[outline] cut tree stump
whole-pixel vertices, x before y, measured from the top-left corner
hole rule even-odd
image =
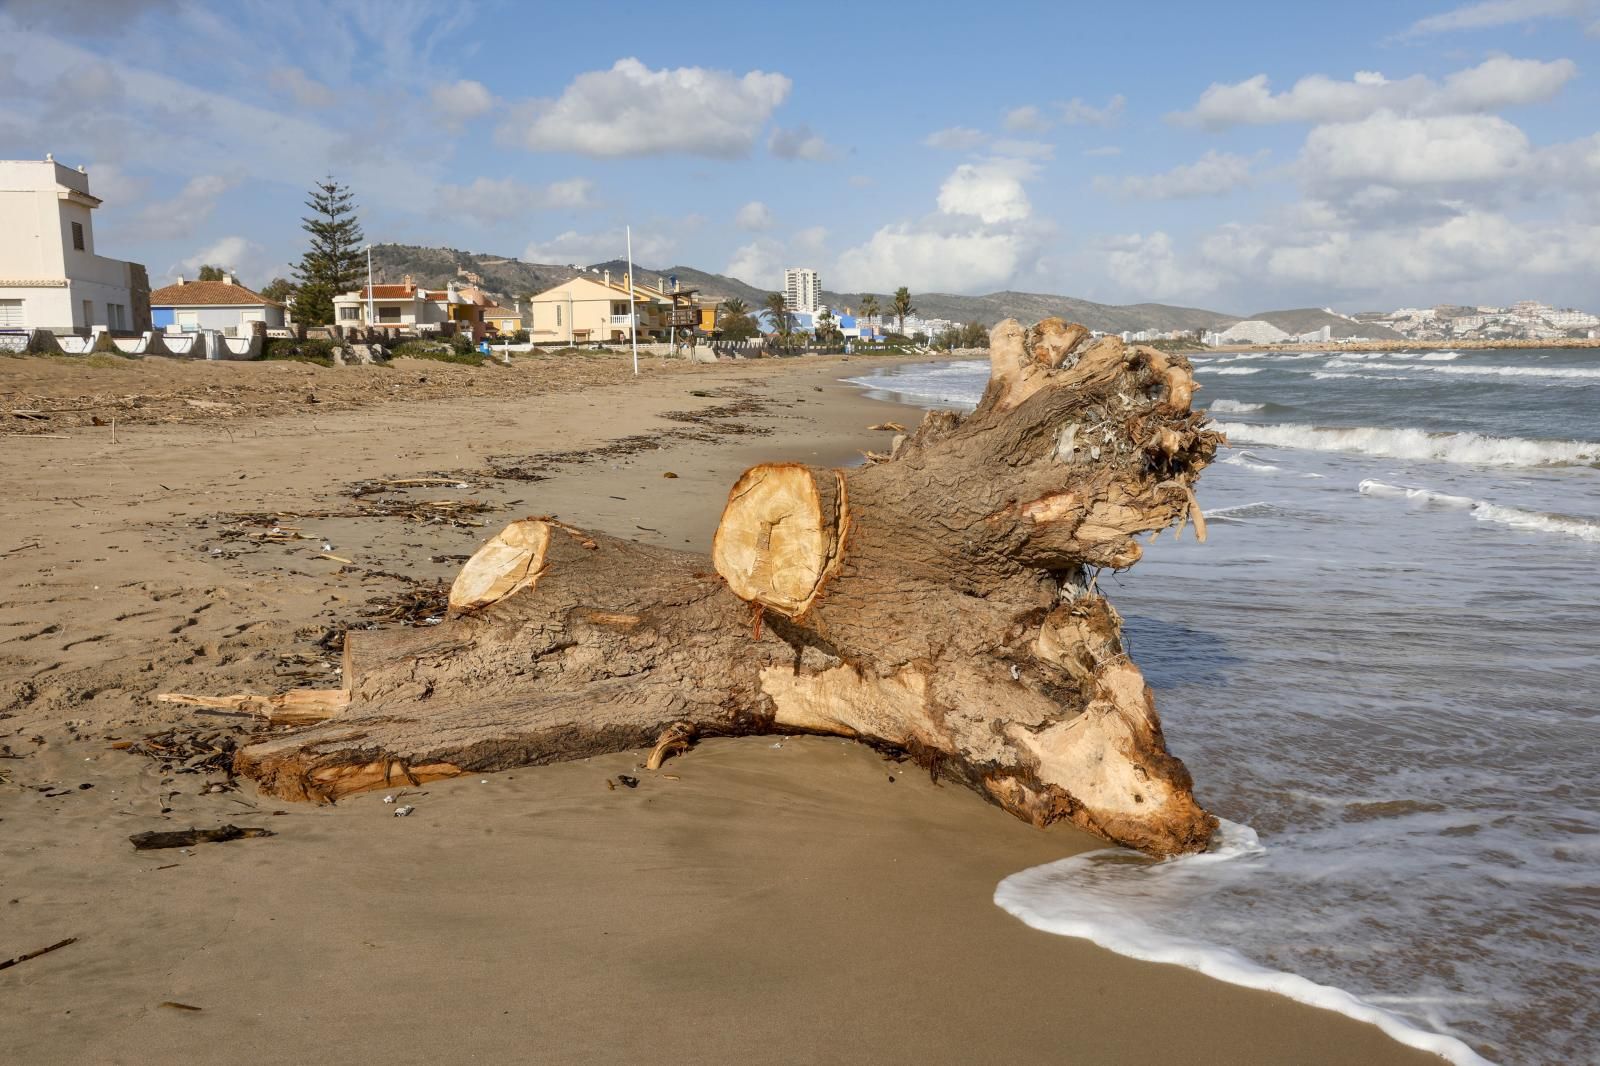
[[[468,561],[451,594],[452,615],[435,628],[352,631],[346,636],[344,710],[329,720],[241,748],[234,767],[276,797],[331,801],[356,791],[653,746],[652,766],[703,736],[803,733],[837,735],[908,753],[938,776],[964,783],[1037,826],[1065,820],[1117,843],[1160,856],[1203,849],[1217,823],[1195,800],[1186,767],[1167,751],[1149,689],[1121,645],[1119,616],[1095,586],[1099,569],[1130,567],[1142,554],[1137,536],[1192,520],[1202,540],[1204,526],[1191,487],[1223,439],[1189,403],[1194,386],[1188,361],[1050,318],[1028,329],[1007,320],[991,333],[991,383],[971,415],[933,412],[886,457],[846,472],[767,463],[745,472],[730,494],[710,558],[624,540],[534,517],[512,524]]]

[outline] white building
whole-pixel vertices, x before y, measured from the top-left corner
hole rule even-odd
[[[230,337],[249,337],[257,320],[270,329],[283,328],[286,322],[284,305],[237,283],[232,273],[225,273],[220,281],[195,281],[179,276],[175,284],[155,290],[150,296],[152,327],[170,333],[186,333],[214,329]]]
[[[87,171],[69,168],[48,157],[44,161],[0,160],[0,327],[49,329],[65,333],[100,326],[117,331],[142,331],[150,328],[148,275],[142,265],[98,256],[95,251],[91,212],[103,202],[90,194]]]
[[[808,313],[816,313],[822,305],[822,293],[819,272],[813,269],[805,268],[787,268],[785,272],[785,298],[787,308],[792,311]]]

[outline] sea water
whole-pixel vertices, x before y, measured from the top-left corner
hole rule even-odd
[[[1099,578],[1123,617],[1129,650],[1154,689],[1169,745],[1191,767],[1200,801],[1225,820],[1212,853],[1159,863],[1113,848],[1012,875],[996,889],[996,903],[1038,929],[1087,938],[1134,957],[1174,962],[1358,1016],[1457,1062],[1600,1063],[1600,351],[1508,350],[1459,352],[1206,354],[1194,356],[1198,398],[1231,440],[1197,485],[1211,535],[1205,545],[1163,534],[1129,572]],[[985,363],[895,367],[855,381],[881,394],[930,407],[973,407],[988,377]]]

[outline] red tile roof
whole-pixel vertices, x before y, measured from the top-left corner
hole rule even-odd
[[[399,284],[377,284],[372,287],[372,298],[377,299],[404,299],[413,297],[417,291],[415,285]],[[363,286],[358,292],[361,299],[367,299],[367,287]]]
[[[150,296],[150,304],[156,307],[179,306],[208,306],[229,305],[282,307],[280,303],[239,285],[215,281],[189,281],[182,284],[165,286],[152,292]]]

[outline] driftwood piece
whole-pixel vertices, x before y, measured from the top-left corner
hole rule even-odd
[[[43,948],[0,962],[0,971],[49,953],[77,942],[78,937],[69,937]]]
[[[1138,537],[1199,516],[1191,486],[1222,440],[1189,405],[1194,386],[1187,361],[1051,318],[1028,329],[1008,320],[992,331],[990,386],[970,416],[937,411],[875,463],[845,472],[769,463],[746,472],[730,494],[711,558],[574,530],[547,518],[515,523],[468,562],[452,598],[452,617],[434,628],[350,631],[344,653],[348,708],[331,720],[240,748],[234,767],[274,796],[329,801],[361,790],[656,745],[653,764],[694,737],[783,733],[833,734],[908,753],[938,776],[967,784],[1016,815],[1041,826],[1065,820],[1113,841],[1162,856],[1204,848],[1216,822],[1195,800],[1188,771],[1167,749],[1148,687],[1122,647],[1118,614],[1096,588],[1100,568],[1128,568],[1142,555]]]
[[[213,829],[192,829],[177,831],[152,831],[132,835],[128,838],[137,850],[156,850],[192,846],[200,843],[223,842],[256,837],[269,837],[276,834],[268,829],[249,827],[242,828],[229,824]]]

